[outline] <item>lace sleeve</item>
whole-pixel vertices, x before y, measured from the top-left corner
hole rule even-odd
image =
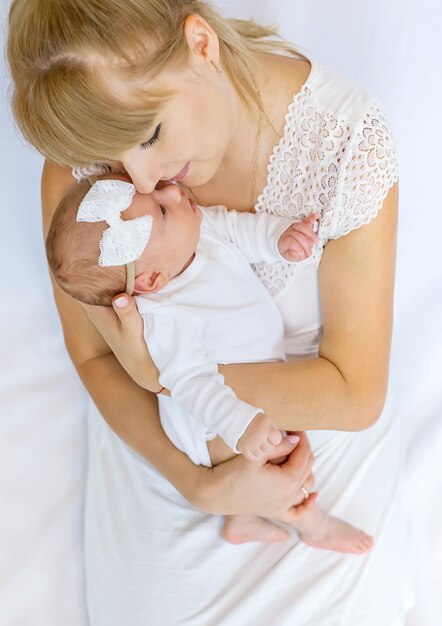
[[[348,154],[347,159],[338,177],[338,186],[336,204],[333,210],[328,213],[323,232],[324,239],[336,239],[368,223],[375,218],[383,203],[388,191],[396,181],[398,177],[398,162],[396,148],[392,132],[389,124],[379,103],[372,102],[361,123],[356,129]]]
[[[102,163],[94,163],[87,167],[74,167],[72,170],[72,174],[75,179],[79,182],[86,180],[90,176],[97,176],[107,174],[112,170],[109,166]]]

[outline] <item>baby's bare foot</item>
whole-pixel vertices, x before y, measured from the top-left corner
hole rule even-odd
[[[290,537],[290,533],[282,529],[268,520],[256,516],[240,515],[225,517],[223,529],[221,534],[226,541],[233,544],[241,544],[254,541],[259,541],[267,543],[275,543],[285,541]]]
[[[301,540],[313,547],[346,553],[363,554],[372,548],[374,542],[373,538],[362,531],[341,520],[325,514],[320,524],[310,531],[303,531],[300,535]]]

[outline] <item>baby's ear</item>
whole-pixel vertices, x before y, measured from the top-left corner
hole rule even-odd
[[[152,271],[154,272],[143,272],[137,275],[135,279],[135,291],[138,293],[152,293],[156,292],[162,288],[167,282],[167,280],[164,275],[160,272]]]

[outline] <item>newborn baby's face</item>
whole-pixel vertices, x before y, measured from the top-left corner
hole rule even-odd
[[[153,216],[153,222],[151,236],[141,256],[135,263],[135,290],[140,293],[156,291],[165,285],[169,280],[182,272],[189,264],[193,258],[200,234],[201,214],[196,204],[185,195],[183,191],[175,185],[168,185],[149,194],[136,193],[130,207],[121,214],[122,219],[133,219],[147,214]]]

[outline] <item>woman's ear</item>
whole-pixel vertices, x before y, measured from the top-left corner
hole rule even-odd
[[[152,293],[156,292],[162,288],[167,282],[167,280],[163,273],[154,271],[150,272],[145,271],[135,276],[135,285],[134,283],[135,292],[139,293]]]
[[[212,62],[219,65],[219,40],[217,34],[209,24],[200,16],[196,14],[192,14],[185,19],[184,26],[184,34],[190,50],[193,56],[197,59]]]

